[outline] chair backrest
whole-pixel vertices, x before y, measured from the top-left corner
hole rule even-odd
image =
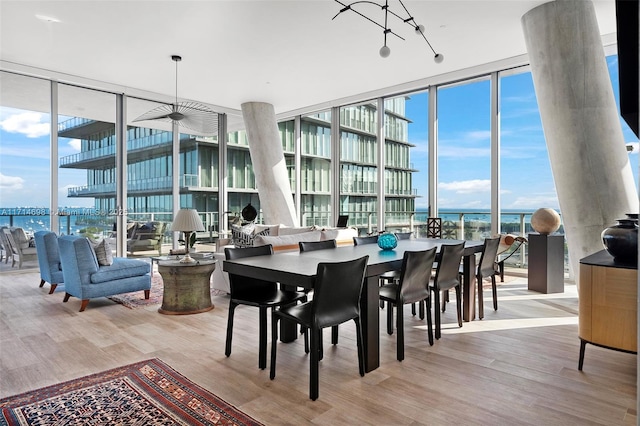
[[[82,294],[82,286],[91,283],[91,275],[98,271],[99,267],[95,253],[87,238],[71,235],[58,237],[59,252],[65,287],[65,292],[77,297]]]
[[[372,244],[376,244],[378,240],[378,235],[373,235],[375,236],[359,237],[353,237],[354,245]]]
[[[349,216],[347,215],[339,215],[338,220],[336,226],[338,228],[343,228],[347,227]]]
[[[412,238],[413,237],[413,233],[411,232],[398,232],[400,233],[395,233],[396,238],[399,240],[408,240]]]
[[[428,217],[427,220],[427,238],[442,238],[442,219],[438,217]]]
[[[34,236],[41,278],[48,282],[57,284],[63,282],[62,273],[58,243],[58,237],[54,232],[48,231],[36,231]]]
[[[277,288],[277,284],[274,282],[236,275],[229,273],[229,280],[231,297],[233,298],[236,293],[255,290],[256,291],[270,291]],[[273,246],[270,244],[254,247],[232,248],[229,247],[225,248],[225,260],[232,260],[250,257],[266,255],[273,255]]]
[[[318,264],[316,280],[314,286],[314,295],[312,301],[312,314],[316,327],[321,328],[337,325],[360,316],[360,297],[365,277],[365,273],[368,261],[368,255],[351,261],[339,262],[323,262]]]
[[[0,241],[6,253],[10,253],[12,256],[13,252],[13,248],[7,236],[7,233],[10,234],[10,232],[8,232],[9,228],[7,226],[3,226],[0,231]],[[5,231],[6,228],[7,231]]]
[[[1,231],[3,231],[3,235],[6,242],[11,253],[15,255],[19,255],[20,254],[19,250],[19,246],[16,243],[11,232],[10,228],[6,227]]]
[[[442,244],[440,251],[440,257],[438,261],[435,278],[435,282],[438,288],[445,289],[451,288],[459,284],[459,271],[464,249],[464,242],[457,244]]]
[[[500,236],[495,238],[485,238],[483,249],[481,253],[480,260],[478,266],[478,275],[481,277],[489,277],[496,274],[496,269],[495,264],[497,256],[497,253],[500,242]]]
[[[423,251],[405,251],[404,254],[398,289],[397,299],[404,304],[417,302],[425,299],[429,297],[429,284],[431,276],[433,264],[436,257],[437,247]]]
[[[305,252],[317,250],[328,249],[337,247],[337,243],[335,239],[330,240],[316,241],[299,241],[299,248],[301,252]]]

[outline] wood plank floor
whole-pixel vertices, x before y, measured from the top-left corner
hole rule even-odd
[[[105,298],[92,300],[85,312],[80,313],[77,298],[62,304],[63,292],[48,295],[48,285],[40,289],[38,270],[0,272],[0,398],[157,356],[184,375],[267,425],[301,424],[352,425],[441,425],[452,424],[479,425],[609,425],[636,424],[636,356],[587,345],[584,372],[577,371],[579,347],[577,319],[578,302],[575,285],[567,283],[563,294],[545,295],[527,291],[526,278],[510,276],[499,288],[499,311],[494,312],[487,298],[484,320],[457,326],[455,319],[455,296],[444,315],[443,337],[430,347],[426,340],[425,323],[406,312],[406,359],[399,363],[395,357],[395,336],[386,335],[385,312],[381,310],[381,367],[362,378],[358,374],[353,325],[341,325],[339,345],[330,345],[330,333],[325,333],[325,355],[320,368],[320,398],[314,402],[308,399],[308,356],[304,354],[302,339],[290,344],[279,344],[277,377],[271,382],[268,370],[257,369],[258,315],[255,309],[240,306],[236,311],[233,352],[228,359],[224,354],[228,297],[214,296],[214,311],[189,316],[167,316],[157,313],[157,306],[132,310]]]

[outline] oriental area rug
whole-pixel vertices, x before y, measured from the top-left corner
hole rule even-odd
[[[108,425],[258,425],[262,424],[180,374],[158,359],[151,359],[6,398],[0,400],[1,415],[0,425]]]

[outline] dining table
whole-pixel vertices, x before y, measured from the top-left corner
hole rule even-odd
[[[404,251],[418,251],[430,249],[434,247],[439,251],[441,246],[447,244],[458,244],[464,240],[417,238],[419,239],[399,240],[397,246],[391,250],[382,250],[375,244],[354,245],[307,252],[292,251],[282,252],[271,255],[251,257],[233,260],[224,260],[222,269],[231,274],[269,281],[278,282],[285,288],[300,287],[313,290],[318,264],[322,262],[338,262],[351,260],[369,255],[360,304],[363,341],[365,356],[365,371],[369,372],[378,368],[380,362],[379,349],[379,276],[389,271],[401,269]],[[462,266],[463,321],[472,321],[475,317],[475,286],[476,254],[482,251],[484,241],[465,241]],[[289,342],[298,338],[295,324],[281,324],[281,341]]]

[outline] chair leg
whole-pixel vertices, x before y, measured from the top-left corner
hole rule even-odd
[[[412,303],[411,306],[412,315],[415,316],[416,314],[416,304],[414,303]]]
[[[476,278],[477,282],[477,287],[478,309],[478,315],[479,319],[483,319],[484,317],[484,312],[483,291],[483,280],[481,276],[477,276]]]
[[[40,289],[41,288],[44,286],[45,282],[44,278],[43,280],[42,278],[41,281],[39,285]]]
[[[338,344],[338,326],[332,326],[332,344],[334,345]]]
[[[430,345],[433,346],[434,343],[433,334],[432,318],[431,313],[431,300],[427,298],[426,305],[426,309],[427,307],[426,313],[428,329],[428,340]]]
[[[397,303],[396,308],[396,318],[397,326],[396,324],[397,332],[397,360],[401,362],[404,358],[404,336],[403,313],[403,303]],[[422,303],[419,304],[422,306]]]
[[[237,305],[236,303],[230,301],[228,313],[227,332],[226,339],[225,354],[228,358],[231,353],[232,340],[232,336],[234,316],[234,311]]]
[[[359,370],[360,376],[365,376],[364,359],[364,347],[363,342],[361,322],[359,317],[354,319],[354,321],[356,324],[356,332],[357,346],[358,356]]]
[[[446,304],[448,300],[448,296],[449,290],[445,290],[447,291],[442,291],[442,303],[441,310],[443,314],[446,310]]]
[[[462,328],[462,294],[461,285],[457,285],[455,288],[456,296],[457,312],[458,326]]]
[[[389,335],[393,335],[393,306],[390,301],[389,303],[388,301],[387,312],[387,334]]]
[[[69,299],[71,295],[69,293],[65,293],[65,295],[63,301],[64,303],[68,302]]]
[[[259,322],[259,369],[266,369],[266,362],[267,340],[267,307],[259,307],[259,314],[260,317]]]
[[[498,262],[498,266],[500,278],[501,278],[501,282],[504,282],[504,261],[500,261],[502,262]]]
[[[86,308],[88,306],[89,300],[90,299],[83,299],[81,302],[81,306],[79,312],[83,312]]]
[[[419,318],[422,320],[424,320],[425,316],[425,301],[423,300],[419,302],[418,301],[419,311]]]
[[[580,339],[580,344],[579,361],[578,370],[581,371],[582,371],[583,367],[584,357],[585,353],[586,341],[582,339]]]
[[[148,300],[150,297],[150,290],[144,290],[144,296],[145,300]]]
[[[272,381],[275,377],[276,365],[277,342],[278,336],[278,317],[272,313],[272,337],[271,348],[270,371],[270,378]],[[308,346],[307,333],[305,333],[305,350],[308,354]]]
[[[494,310],[496,310],[496,312],[498,308],[497,301],[497,288],[495,276],[493,276],[491,277],[492,283],[492,288],[493,302]]]
[[[55,290],[56,289],[58,284],[51,284],[50,291],[49,289],[49,294],[53,294]]]
[[[435,327],[435,338],[440,340],[441,334],[441,324],[440,301],[440,291],[436,288],[434,288],[434,305]]]
[[[309,358],[310,360],[310,374],[309,389],[310,399],[315,401],[319,395],[319,344],[320,330],[313,328],[311,330],[311,353]]]

